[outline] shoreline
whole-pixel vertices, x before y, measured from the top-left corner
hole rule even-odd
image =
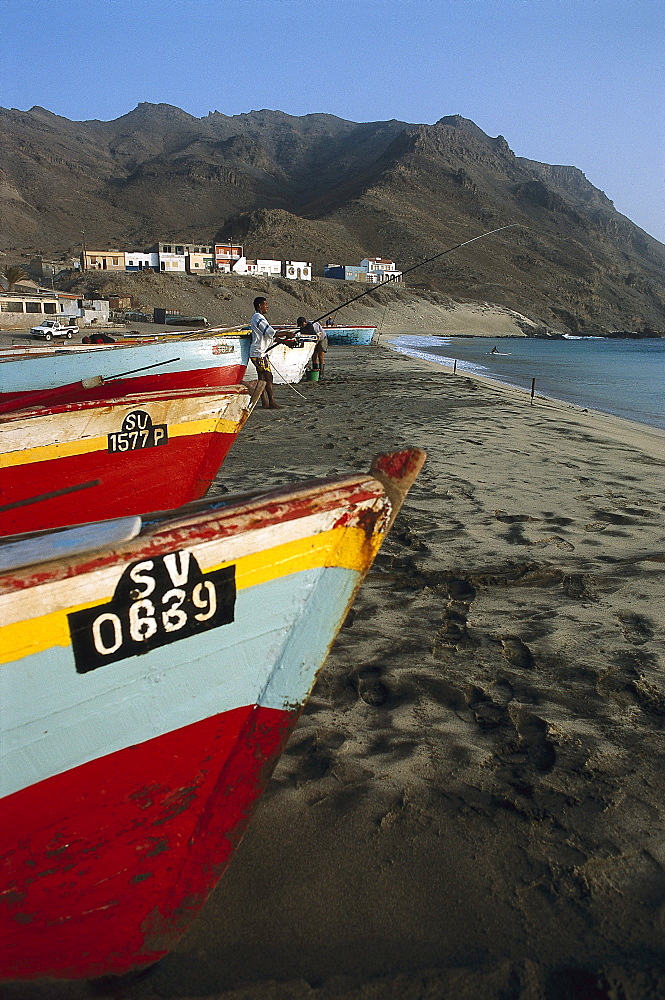
[[[537,391],[534,398],[560,403],[583,412],[592,412],[626,422],[647,429],[660,432],[665,436],[665,427],[629,418],[613,412],[599,409],[592,405],[587,405]],[[454,365],[441,361],[434,360],[434,355],[427,355],[426,351],[397,346],[397,340],[404,335],[387,334],[382,337],[379,345],[403,355],[432,365],[452,374]],[[476,371],[460,368],[458,363],[457,372],[471,378],[475,378],[496,385],[530,395],[530,390],[526,387],[502,381],[498,375],[486,375]],[[592,338],[594,339],[613,340],[618,338]],[[445,335],[433,334],[434,336],[446,339]],[[462,364],[474,364],[476,363],[461,361]],[[462,339],[474,339],[466,336]]]
[[[580,1000],[599,991],[632,1000],[665,995],[662,931],[665,919],[665,745],[665,632],[660,614],[665,598],[662,432],[596,411],[580,414],[569,404],[539,399],[532,408],[526,392],[382,348],[330,348],[323,382],[275,388],[281,411],[254,411],[215,482],[226,493],[368,468],[374,454],[412,444],[427,448],[429,457],[356,600],[235,858],[195,924],[164,960],[134,979],[103,984],[109,1000],[387,1000],[452,996],[473,1000]],[[96,984],[25,984],[3,988],[5,1000],[91,1000],[100,994]]]

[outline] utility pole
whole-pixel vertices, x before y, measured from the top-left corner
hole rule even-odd
[[[82,231],[82,249],[81,268],[82,272],[86,270],[86,254],[87,254],[85,238],[85,231]]]

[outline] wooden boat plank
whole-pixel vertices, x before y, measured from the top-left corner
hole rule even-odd
[[[0,720],[6,765],[0,768],[6,787],[0,853],[5,867],[0,962],[5,978],[84,978],[138,969],[158,959],[175,943],[222,873],[306,699],[329,646],[404,494],[400,486],[421,462],[415,453],[378,459],[376,476],[347,476],[288,488],[220,509],[214,497],[207,508],[144,525],[140,535],[111,548],[17,570],[0,577],[3,665],[0,675],[5,712]]]
[[[251,396],[246,386],[235,386],[224,389],[136,395],[113,400],[88,401],[26,411],[0,419],[0,534],[5,535],[89,521],[100,518],[143,513],[156,506],[176,506],[201,496],[208,488],[259,396],[258,386]],[[70,494],[83,484],[90,487],[75,497]],[[47,494],[42,488],[45,482],[51,487]]]

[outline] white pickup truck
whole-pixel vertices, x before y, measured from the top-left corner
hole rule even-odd
[[[30,329],[32,337],[44,339],[49,341],[54,337],[63,337],[69,339],[75,334],[79,333],[79,328],[75,326],[62,325],[58,320],[44,320],[41,324]]]

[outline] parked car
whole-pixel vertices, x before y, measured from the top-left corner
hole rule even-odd
[[[36,327],[31,328],[31,333],[32,337],[44,339],[49,341],[54,337],[63,337],[69,339],[80,331],[77,326],[62,325],[58,320],[45,320]]]

